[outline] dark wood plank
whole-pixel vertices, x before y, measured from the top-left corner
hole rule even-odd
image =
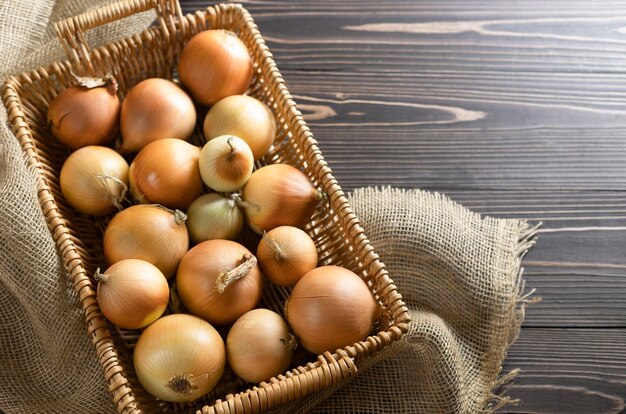
[[[321,70],[351,70],[416,71],[427,70],[488,68],[500,70],[589,72],[624,71],[626,67],[626,20],[623,15],[626,5],[622,2],[595,2],[592,7],[585,1],[568,1],[566,5],[539,1],[501,2],[468,1],[420,2],[406,0],[385,2],[363,1],[325,1],[292,3],[279,1],[251,1],[245,2],[275,54],[281,69],[302,68]],[[186,10],[191,11],[208,5],[202,0],[186,2]]]
[[[620,413],[625,409],[626,389],[626,329],[524,329],[518,340],[509,351],[504,368],[505,372],[520,366],[522,370],[507,393],[511,396],[521,400],[517,407],[507,407],[506,413],[578,413],[583,414],[606,413]]]
[[[626,104],[626,75],[607,75],[597,83],[593,99],[585,89],[593,87],[581,78],[566,76],[532,74],[519,77],[507,73],[488,78],[482,73],[437,75],[432,78],[416,75],[397,76],[357,73],[287,72],[285,76],[289,87],[303,111],[328,161],[343,185],[349,188],[359,185],[392,185],[438,189],[447,188],[527,189],[626,190],[626,141],[621,138],[626,135],[622,119],[626,112],[618,106]]]

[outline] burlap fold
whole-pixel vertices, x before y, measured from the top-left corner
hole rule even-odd
[[[379,413],[474,413],[488,411],[505,402],[507,398],[494,399],[493,393],[507,348],[516,336],[523,316],[522,284],[520,274],[520,258],[533,244],[534,230],[523,221],[482,218],[441,195],[427,192],[366,188],[353,192],[350,201],[375,248],[389,268],[391,275],[411,310],[413,321],[406,337],[363,366],[359,375],[347,385],[324,390],[283,409],[296,411]],[[27,169],[18,143],[7,126],[6,112],[3,106],[0,110],[0,340],[0,409],[8,414],[29,413],[108,413],[114,410],[80,310],[78,300],[64,269],[38,203],[33,174]],[[18,3],[0,0],[0,73],[2,77],[49,62],[62,56],[50,23],[106,2],[102,0],[72,1],[26,0]],[[96,32],[90,40],[95,44],[142,30],[153,18],[148,15],[124,20],[107,28],[106,38]]]

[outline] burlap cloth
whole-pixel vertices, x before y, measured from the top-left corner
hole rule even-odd
[[[511,376],[500,376],[501,365],[508,347],[517,335],[523,316],[523,306],[520,260],[533,243],[534,231],[523,221],[482,218],[441,195],[428,192],[365,188],[354,192],[349,198],[374,246],[384,261],[411,311],[413,321],[406,337],[361,368],[359,376],[346,385],[318,393],[288,408],[294,411],[313,410],[320,413],[474,413],[491,411],[509,400],[497,394],[497,385]],[[3,106],[0,110],[0,320],[0,409],[7,413],[113,413],[114,408],[104,382],[102,371],[89,338],[76,294],[64,269],[38,203],[33,175],[27,170],[19,145],[7,126],[6,112]],[[0,78],[64,57],[50,24],[106,2],[102,0],[23,0],[19,2],[0,0]],[[107,27],[107,39],[120,37],[146,27],[154,17],[150,14],[128,19]],[[96,31],[89,43],[97,44],[102,36]]]

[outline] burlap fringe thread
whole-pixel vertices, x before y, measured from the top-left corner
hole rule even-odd
[[[516,277],[516,281],[515,300],[512,305],[512,319],[509,325],[508,341],[502,345],[500,350],[501,360],[504,361],[509,347],[515,342],[518,337],[525,314],[526,306],[532,304],[540,302],[542,298],[535,295],[536,289],[534,288],[526,292],[523,276],[524,269],[521,265],[521,261],[528,252],[536,243],[536,238],[538,231],[544,223],[540,222],[531,227],[526,222],[520,222],[520,236],[515,252],[517,260],[516,266],[519,270]],[[507,394],[512,382],[521,371],[518,367],[503,375],[499,375],[492,385],[492,394],[489,399],[486,406],[485,414],[493,414],[508,405],[517,405],[520,399],[513,399]]]

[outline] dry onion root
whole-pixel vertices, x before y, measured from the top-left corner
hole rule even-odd
[[[99,146],[88,146],[79,149],[72,153],[63,164],[60,174],[60,186],[65,199],[80,212],[96,216],[108,214],[122,208],[121,204],[127,194],[129,166],[123,157],[110,148]]]
[[[185,402],[192,401],[208,393],[219,381],[224,371],[226,357],[224,343],[218,332],[207,322],[194,316],[185,314],[172,314],[161,318],[149,326],[138,339],[133,355],[134,365],[138,380],[148,392],[161,400],[171,402]]]
[[[339,349],[365,339],[373,329],[375,321],[379,319],[381,309],[364,281],[354,273],[344,268],[336,266],[322,266],[311,271],[302,277],[295,286],[286,304],[286,318],[300,344],[309,351],[318,354]]]
[[[75,76],[77,84],[64,90],[52,100],[47,112],[47,120],[53,135],[61,142],[73,149],[79,148],[91,145],[104,145],[111,141],[119,126],[120,102],[117,95],[118,85],[115,79],[111,74],[102,79],[94,78],[82,78]]]
[[[199,244],[191,249],[181,260],[177,273],[176,282],[179,295],[186,308],[192,313],[212,323],[220,325],[232,323],[245,313],[255,308],[261,298],[262,292],[262,275],[256,265],[257,260],[245,247],[238,243],[227,240],[209,240]]]
[[[226,342],[227,357],[229,364],[235,373],[246,381],[256,383],[268,380],[272,377],[286,371],[290,364],[293,356],[293,352],[297,344],[294,336],[290,334],[288,325],[280,315],[267,309],[254,309],[241,316],[233,325],[228,334]]]

